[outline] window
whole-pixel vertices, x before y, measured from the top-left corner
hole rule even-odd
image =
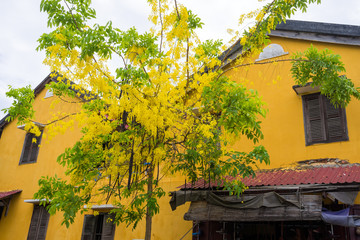
[[[344,141],[348,140],[348,136],[346,120],[345,109],[341,108],[336,108],[331,104],[329,99],[319,93],[314,94],[306,95],[302,96],[303,102],[303,106],[305,127],[306,145],[311,145],[317,143],[324,143],[340,141]]]
[[[37,160],[37,158],[39,150],[39,145],[41,141],[42,133],[41,131],[41,135],[38,137],[31,133],[26,133],[24,144],[19,164],[31,163],[35,163]],[[36,143],[32,141],[34,137],[36,139]]]
[[[51,89],[48,89],[44,97],[44,99],[49,98],[53,96],[53,93]]]
[[[100,213],[100,214],[96,216],[92,215],[85,215],[82,236],[82,240],[113,240],[114,238],[115,226],[113,222],[109,221],[111,215],[107,214]]]
[[[259,58],[254,61],[257,61],[255,62],[282,56],[289,54],[287,53],[289,52],[285,52],[282,46],[278,44],[271,44],[267,46],[262,50],[262,51],[259,56]]]
[[[45,240],[46,234],[49,218],[49,214],[44,206],[36,205],[34,205],[33,215],[32,216],[28,234],[28,236],[27,240]]]

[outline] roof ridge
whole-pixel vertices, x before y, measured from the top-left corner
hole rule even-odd
[[[338,164],[334,163],[332,164],[326,164],[312,165],[308,165],[289,167],[282,167],[270,169],[260,169],[256,170],[256,173],[268,172],[285,171],[289,171],[304,170],[320,168],[336,168],[355,167],[360,167],[360,163],[354,163]]]

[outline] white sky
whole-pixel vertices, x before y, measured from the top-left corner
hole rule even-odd
[[[6,98],[5,93],[8,89],[8,85],[15,87],[20,87],[31,85],[33,89],[48,75],[49,71],[47,66],[42,65],[44,54],[35,50],[37,46],[37,40],[42,33],[50,31],[46,28],[47,15],[39,11],[40,0],[15,0],[9,1],[1,0],[0,15],[0,110],[10,105],[13,100]],[[224,0],[220,1],[210,0],[177,0],[181,3],[190,8],[193,12],[199,16],[205,24],[199,34],[201,40],[210,39],[221,39],[228,40],[230,36],[226,33],[228,28],[238,29],[237,23],[238,17],[242,14],[261,6],[256,0]],[[147,20],[149,9],[145,0],[93,0],[94,6],[97,12],[98,22],[102,24],[107,22],[107,20],[112,20],[114,26],[124,29],[134,26],[142,32],[147,30],[150,26]],[[360,25],[360,0],[323,0],[321,5],[311,5],[307,13],[298,13],[291,19],[345,24]],[[3,112],[0,112],[0,119],[4,116]]]

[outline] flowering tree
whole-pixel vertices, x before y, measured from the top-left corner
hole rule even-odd
[[[223,43],[217,39],[200,42],[195,31],[204,25],[195,14],[175,0],[147,0],[153,9],[149,18],[155,26],[148,32],[140,35],[134,28],[125,31],[114,27],[110,21],[104,26],[96,24],[90,27],[87,22],[95,17],[95,10],[90,7],[90,0],[42,0],[40,9],[48,14],[48,26],[54,28],[53,32],[40,36],[38,50],[46,51],[45,64],[49,65],[56,80],[48,86],[61,100],[82,106],[79,112],[60,113],[47,124],[48,131],[53,132],[77,122],[82,128],[82,138],[58,157],[58,162],[65,167],[68,178],[62,179],[56,176],[46,176],[39,180],[40,189],[34,196],[39,199],[52,199],[48,209],[51,214],[60,211],[64,211],[64,222],[67,226],[74,221],[76,212],[83,211],[83,206],[99,202],[111,203],[118,207],[113,210],[115,222],[125,222],[135,227],[139,220],[146,218],[145,240],[150,240],[152,216],[160,211],[157,199],[165,195],[161,185],[161,177],[174,173],[181,173],[191,183],[201,178],[224,182],[225,189],[235,194],[241,193],[245,186],[239,180],[227,182],[225,176],[252,176],[257,163],[269,163],[269,157],[264,147],[258,144],[263,135],[261,131],[259,117],[265,117],[266,112],[257,92],[233,81],[225,75],[228,70],[254,64],[248,60],[269,42],[267,34],[297,9],[306,10],[308,4],[320,0],[274,0],[262,8],[242,17],[254,17],[257,23],[242,35],[243,53],[227,68],[222,68],[227,57],[226,52],[218,58],[224,49]],[[297,83],[304,84],[312,78],[313,84],[322,86],[321,91],[330,97],[335,104],[347,105],[351,96],[360,97],[349,79],[338,77],[344,69],[339,56],[311,48],[307,52],[294,55],[292,72]],[[7,95],[17,99],[18,104],[6,110],[10,113],[10,120],[17,118],[22,123],[28,123],[27,130],[36,134],[40,132],[31,120],[34,113],[31,106],[34,96],[29,87],[17,90],[11,89]],[[254,149],[250,152],[230,151],[227,146],[234,137],[244,136],[254,143]],[[113,72],[107,65],[112,61],[116,62],[116,68]],[[345,85],[348,91],[339,90]]]

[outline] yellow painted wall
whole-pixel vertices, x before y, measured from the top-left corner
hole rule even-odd
[[[50,140],[46,138],[47,130],[45,126],[40,149],[36,163],[25,164],[19,165],[20,158],[26,133],[25,131],[17,128],[17,121],[12,121],[5,127],[0,140],[0,192],[8,191],[18,189],[24,190],[12,198],[10,207],[7,216],[3,215],[0,221],[0,240],[26,239],[27,237],[33,211],[33,204],[24,202],[24,200],[33,199],[33,194],[38,190],[38,181],[41,176],[54,176],[56,173],[59,177],[63,176],[64,169],[56,161],[57,157],[62,153],[66,147],[71,147],[81,137],[79,129],[69,130],[64,134],[59,134]],[[183,216],[189,205],[179,207],[177,211],[172,212],[169,203],[170,197],[166,196],[160,200],[161,210],[161,214],[153,218],[153,239],[178,239],[188,230],[192,227],[192,223],[183,220]],[[79,214],[74,222],[69,229],[61,225],[62,219],[62,213],[58,213],[50,217],[46,237],[47,240],[81,239],[84,216]],[[78,107],[76,104],[66,103],[56,104],[55,108],[51,109],[51,104],[57,97],[53,97],[44,99],[46,88],[35,98],[34,107],[36,112],[34,121],[42,123],[47,123],[51,118],[53,112],[76,112]],[[122,225],[116,228],[115,237],[116,240],[131,239],[143,239],[145,231],[144,224],[140,224],[135,231]],[[163,178],[164,189],[168,192],[174,190],[184,183],[181,176],[170,178]],[[191,233],[184,239],[191,239]],[[92,214],[91,210],[88,214]]]
[[[305,145],[305,138],[302,101],[301,97],[296,94],[292,87],[295,83],[291,75],[290,70],[291,65],[288,61],[275,64],[258,65],[247,68],[240,68],[234,71],[229,74],[233,79],[239,82],[245,82],[241,77],[245,76],[250,81],[246,83],[249,88],[256,89],[266,104],[266,108],[269,110],[265,119],[263,119],[262,127],[265,138],[261,142],[269,152],[271,162],[270,166],[261,166],[264,168],[271,168],[286,167],[302,160],[322,158],[337,158],[349,160],[351,163],[360,162],[359,153],[360,137],[359,133],[360,129],[359,121],[360,117],[360,102],[354,99],[346,109],[347,124],[349,137],[349,141],[316,144],[308,146]],[[313,42],[312,44],[319,49],[327,48],[340,55],[347,69],[346,76],[351,79],[358,88],[360,85],[360,69],[358,65],[358,56],[360,56],[360,47],[326,43],[319,43]],[[271,43],[276,43],[281,45],[289,54],[275,59],[283,59],[290,58],[291,54],[299,51],[303,51],[309,47],[311,43],[308,41],[294,40],[285,38],[273,37]],[[243,139],[234,143],[234,149],[240,150],[251,149],[251,144],[247,141]],[[280,79],[276,78],[280,75]]]
[[[38,181],[41,176],[52,176],[56,173],[59,176],[63,176],[64,169],[56,162],[57,157],[65,148],[73,145],[80,135],[78,130],[70,130],[63,135],[58,135],[48,142],[46,138],[47,129],[45,127],[40,149],[36,163],[25,164],[19,165],[20,158],[26,133],[24,130],[18,129],[16,121],[13,121],[5,127],[0,140],[0,161],[1,165],[0,170],[0,191],[7,191],[21,188],[22,192],[14,197],[11,201],[9,210],[7,216],[3,216],[0,221],[0,231],[1,235],[0,239],[26,239],[33,211],[33,204],[23,202],[27,199],[33,199],[33,194],[38,190]],[[82,226],[82,218],[78,218],[68,231],[65,226],[60,226],[61,220],[61,214],[50,217],[47,232],[47,239],[80,239]],[[51,118],[50,111],[50,104],[56,98],[54,97],[43,99],[47,90],[43,90],[35,99],[34,108],[36,112],[34,121],[42,123],[46,123]],[[73,104],[66,104],[62,103],[55,106],[54,111],[66,111],[71,112],[76,111],[77,106]]]

